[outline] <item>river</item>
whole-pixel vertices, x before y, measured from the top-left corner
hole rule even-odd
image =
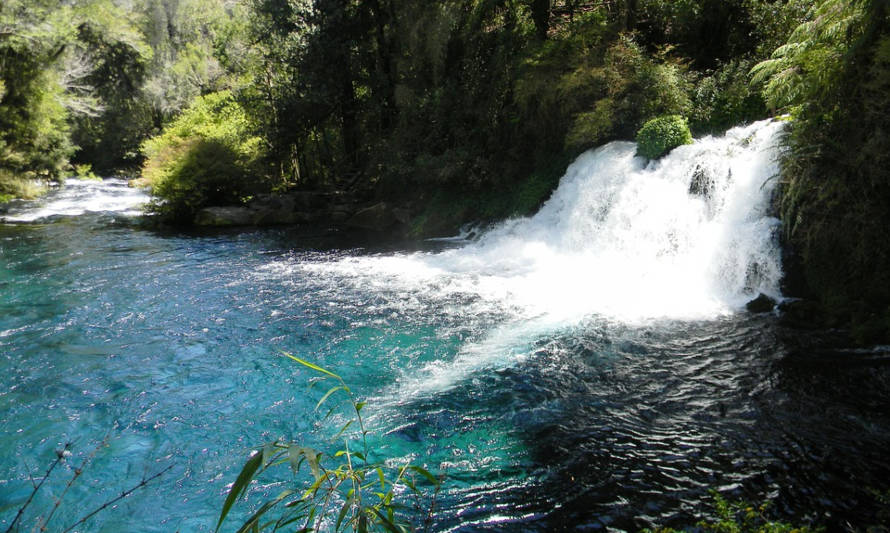
[[[143,194],[116,180],[72,182],[40,201],[19,204],[0,216],[0,465],[0,527],[7,528],[65,442],[73,452],[38,493],[21,522],[28,531],[65,495],[49,529],[62,527],[156,471],[171,470],[90,521],[78,531],[114,532],[213,531],[226,492],[251,448],[278,437],[324,448],[337,430],[313,409],[321,392],[307,388],[312,374],[280,354],[284,350],[334,370],[367,402],[366,419],[382,452],[396,462],[410,460],[447,475],[435,512],[436,531],[637,530],[657,523],[680,527],[709,512],[710,489],[756,502],[770,498],[777,518],[823,524],[833,530],[877,524],[879,507],[870,489],[890,490],[890,357],[882,347],[861,351],[833,348],[829,332],[800,332],[781,327],[775,314],[747,314],[744,303],[761,292],[780,299],[779,222],[769,215],[780,123],[762,122],[680,148],[658,163],[635,158],[632,143],[615,143],[582,155],[568,170],[558,189],[537,215],[446,240],[386,249],[348,240],[337,233],[284,228],[189,232],[161,231],[140,223]],[[242,512],[282,487],[272,479],[257,485]],[[85,458],[90,463],[66,494],[65,485]]]

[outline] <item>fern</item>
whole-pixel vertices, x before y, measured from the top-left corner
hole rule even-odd
[[[807,20],[799,25],[790,35],[787,43],[777,48],[770,58],[755,65],[750,71],[751,83],[760,87],[764,99],[771,108],[794,110],[808,100],[831,90],[838,78],[843,64],[842,59],[854,41],[863,33],[864,10],[861,5],[844,0],[824,0],[811,8]]]

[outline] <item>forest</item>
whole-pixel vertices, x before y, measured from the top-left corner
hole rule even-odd
[[[152,208],[163,221],[188,226],[206,206],[240,205],[262,195],[311,190],[367,206],[385,199],[406,236],[447,235],[467,221],[489,221],[533,212],[550,193],[568,162],[586,149],[614,139],[631,139],[647,120],[666,115],[683,116],[695,136],[719,133],[732,126],[771,116],[790,118],[776,204],[786,244],[786,292],[814,301],[801,318],[828,326],[851,326],[860,343],[886,339],[890,328],[890,248],[884,234],[890,210],[886,159],[890,153],[886,121],[890,99],[890,40],[886,0],[196,0],[5,0],[0,11],[0,199],[28,197],[69,176],[127,174],[156,195]]]

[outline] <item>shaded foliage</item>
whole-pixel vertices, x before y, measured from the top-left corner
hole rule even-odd
[[[763,78],[766,98],[791,110],[795,118],[783,166],[782,216],[785,223],[786,241],[800,259],[803,285],[795,288],[803,295],[818,299],[825,312],[825,325],[849,327],[856,341],[866,343],[890,339],[890,249],[884,232],[890,221],[890,182],[887,178],[889,142],[885,119],[890,109],[890,32],[887,2],[843,2],[824,0],[811,9],[810,18],[793,33],[787,45],[779,48],[771,59],[755,68],[756,79]]]

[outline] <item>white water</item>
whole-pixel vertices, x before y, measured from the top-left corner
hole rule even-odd
[[[557,190],[535,216],[506,222],[460,247],[441,252],[365,257],[274,266],[271,270],[302,271],[324,285],[353,288],[378,294],[405,316],[435,314],[443,318],[460,316],[463,323],[473,323],[476,316],[501,317],[476,321],[484,331],[464,344],[453,360],[426,363],[422,369],[406,370],[399,397],[447,387],[481,368],[510,366],[530,355],[536,339],[592,320],[637,324],[655,320],[702,320],[735,312],[760,292],[778,298],[781,267],[777,233],[779,222],[767,213],[777,170],[776,157],[782,122],[763,121],[681,147],[653,163],[635,156],[635,143],[615,142],[581,155],[568,169]],[[696,174],[709,176],[712,184],[707,195],[690,194],[690,183]]]
[[[78,216],[87,213],[114,213],[126,216],[137,216],[142,214],[142,206],[150,200],[143,190],[129,187],[125,180],[115,179],[108,179],[100,181],[70,179],[59,189],[50,193],[43,199],[33,202],[28,202],[19,209],[13,209],[9,214],[0,216],[0,221],[13,223],[32,222],[59,216]]]

